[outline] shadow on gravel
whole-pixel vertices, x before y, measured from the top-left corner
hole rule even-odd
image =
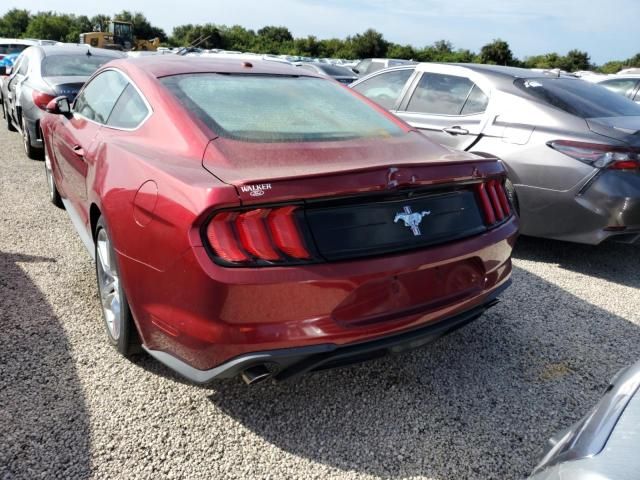
[[[436,479],[500,479],[523,478],[529,474],[547,438],[584,415],[600,396],[610,377],[639,356],[640,328],[627,320],[591,305],[520,268],[514,268],[514,285],[503,296],[503,302],[472,324],[427,347],[410,353],[344,369],[311,374],[294,383],[245,386],[239,382],[218,382],[210,399],[216,406],[266,441],[289,453],[348,472],[353,471],[388,478],[423,476]]]
[[[63,328],[44,297],[18,264],[30,262],[55,262],[47,258],[0,252],[0,325],[2,329],[0,336],[0,479],[27,478],[87,478],[90,474],[90,429],[82,389],[78,380]]]
[[[514,257],[525,260],[546,262],[558,264],[560,268],[595,277],[631,287],[640,288],[640,246],[609,242],[596,246],[579,244],[529,237],[520,237],[514,252]]]

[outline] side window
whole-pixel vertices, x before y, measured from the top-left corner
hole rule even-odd
[[[120,96],[107,121],[107,125],[119,128],[134,129],[148,116],[149,111],[145,103],[133,86],[129,83]]]
[[[96,76],[89,84],[87,84],[75,101],[73,111],[93,121],[104,124],[107,120],[116,102],[129,82],[120,74],[113,70],[108,70]]]
[[[630,96],[637,83],[637,79],[615,79],[601,82],[600,84],[606,88],[616,93],[626,96]]]
[[[407,106],[407,111],[420,113],[442,115],[461,115],[466,107],[464,114],[481,113],[486,107],[488,100],[485,94],[468,79],[464,77],[431,73],[424,73],[421,78]]]
[[[461,112],[461,115],[467,115],[483,113],[486,110],[489,100],[487,96],[478,86],[474,84],[470,93],[465,103]]]
[[[635,102],[640,103],[640,89],[636,94],[634,100]]]
[[[27,75],[29,66],[29,60],[28,56],[24,55],[21,63],[17,72],[19,74],[25,76]]]
[[[407,69],[397,70],[379,74],[353,87],[353,89],[387,109],[392,109],[401,93],[404,86],[414,71],[412,67]]]
[[[372,61],[368,68],[366,73],[368,74],[381,70],[385,68],[385,64],[383,62],[379,61]]]
[[[356,65],[355,70],[361,75],[366,75],[367,72],[371,63],[371,59],[366,59],[361,61]]]

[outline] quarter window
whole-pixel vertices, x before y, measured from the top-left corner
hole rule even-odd
[[[118,99],[128,84],[127,80],[120,74],[113,70],[107,70],[97,76],[85,87],[77,98],[74,105],[74,111],[90,120],[100,123],[105,124],[111,113]]]
[[[379,74],[353,87],[353,89],[387,109],[393,109],[406,83],[414,71],[412,67],[407,69],[397,70]]]
[[[120,128],[130,129],[137,128],[147,116],[149,112],[145,103],[133,86],[129,83],[120,96],[108,119],[107,124],[109,126]]]
[[[424,73],[421,78],[407,106],[407,111],[420,113],[442,115],[450,115],[455,116],[481,113],[485,111],[488,101],[487,95],[471,81],[464,77],[431,73]]]

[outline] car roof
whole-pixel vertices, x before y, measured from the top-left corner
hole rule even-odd
[[[441,65],[447,65],[464,68],[472,71],[497,77],[508,78],[532,78],[547,77],[550,75],[542,71],[536,71],[524,68],[483,64],[461,63],[438,63]],[[422,69],[437,62],[424,62],[419,64],[415,68]]]
[[[143,70],[158,78],[166,76],[193,73],[234,73],[253,74],[286,75],[318,77],[323,77],[308,70],[301,69],[290,64],[257,58],[253,59],[208,57],[192,57],[177,55],[154,55],[118,60],[109,64],[114,67],[121,66],[125,68],[129,66]]]
[[[10,38],[0,37],[0,44],[6,44],[10,43],[11,44],[32,45],[37,45],[37,41],[28,39],[22,39]]]
[[[88,45],[74,44],[64,44],[60,45],[41,45],[33,47],[40,50],[44,56],[67,55],[82,55],[88,52],[92,55],[105,56],[116,58],[122,58],[126,55],[122,52],[115,50],[95,48]]]

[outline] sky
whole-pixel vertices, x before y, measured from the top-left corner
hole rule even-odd
[[[314,35],[319,38],[344,37],[372,28],[382,32],[388,41],[422,47],[442,39],[451,41],[455,47],[479,51],[481,46],[497,38],[507,41],[518,58],[555,51],[561,55],[572,49],[587,50],[593,62],[600,64],[610,60],[628,58],[640,52],[640,0],[457,0],[453,1],[419,0],[269,0],[262,1],[240,0],[183,0],[168,2],[157,0],[111,0],[107,2],[88,2],[84,0],[2,0],[0,14],[11,8],[25,8],[32,11],[48,10],[90,16],[97,13],[114,14],[124,9],[143,12],[152,24],[162,27],[169,35],[174,26],[189,23],[238,24],[254,30],[266,25],[280,25],[288,27],[294,36]]]

